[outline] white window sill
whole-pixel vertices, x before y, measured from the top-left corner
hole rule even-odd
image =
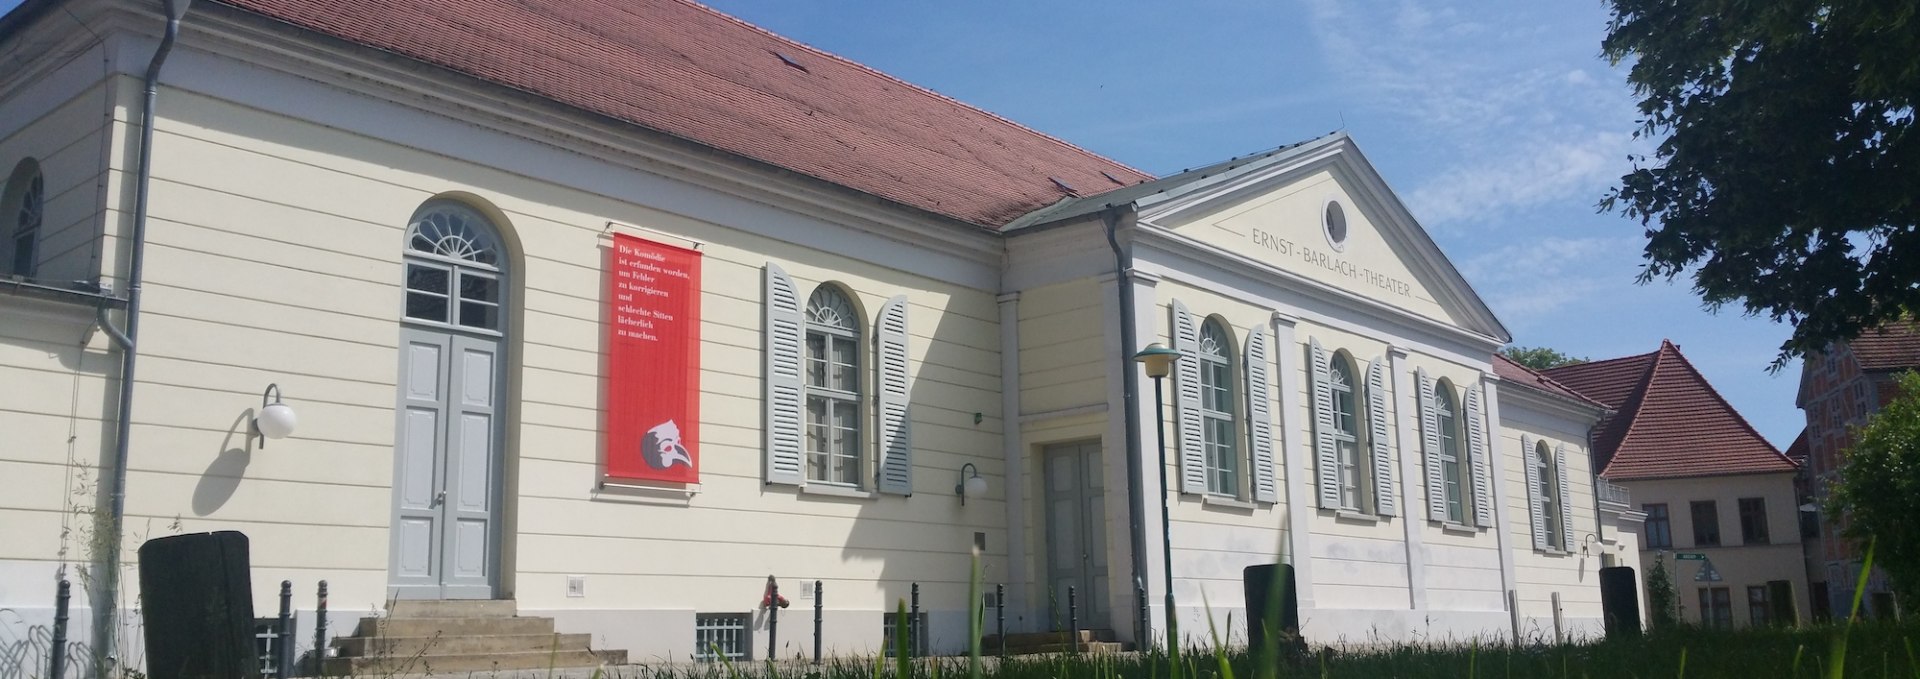
[[[870,500],[878,497],[877,492],[850,486],[844,486],[815,482],[800,486],[801,494],[852,499]]]
[[[1558,557],[1563,557],[1570,556],[1571,552],[1561,549],[1548,547],[1543,549],[1539,548],[1535,549],[1536,553],[1547,556]]]
[[[1436,522],[1435,524],[1444,532],[1452,534],[1470,536],[1478,536],[1482,531],[1482,529],[1470,526],[1448,522]]]
[[[1256,503],[1227,496],[1207,494],[1202,496],[1202,504],[1206,505],[1239,510],[1251,511],[1259,507]]]
[[[1369,524],[1376,524],[1381,521],[1381,517],[1349,509],[1340,509],[1333,512],[1334,517],[1338,520]]]

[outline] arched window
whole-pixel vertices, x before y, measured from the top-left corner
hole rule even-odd
[[[4,205],[4,245],[7,256],[1,261],[8,265],[4,273],[32,278],[37,266],[37,244],[44,218],[45,198],[44,179],[35,160],[28,159],[20,162],[4,183],[5,195],[0,196],[0,205]]]
[[[1333,433],[1339,464],[1339,484],[1342,508],[1364,512],[1370,507],[1369,496],[1370,484],[1367,479],[1371,464],[1362,446],[1360,410],[1359,406],[1361,393],[1356,380],[1358,373],[1350,357],[1343,351],[1335,355],[1329,366],[1329,381],[1332,393],[1334,427]]]
[[[861,318],[850,298],[834,285],[821,285],[809,297],[805,311],[806,325],[806,356],[805,371],[808,480],[857,487],[861,479],[861,379],[860,358]]]
[[[1201,406],[1208,492],[1221,495],[1238,496],[1240,487],[1235,417],[1234,375],[1231,342],[1223,325],[1218,319],[1210,318],[1201,327],[1198,352],[1201,376]]]
[[[1559,503],[1560,493],[1558,486],[1558,475],[1554,465],[1554,456],[1548,445],[1544,440],[1535,445],[1534,458],[1531,462],[1535,467],[1539,486],[1535,490],[1539,499],[1548,546],[1555,549],[1565,549],[1561,510]]]
[[[501,247],[496,230],[484,216],[467,206],[452,201],[436,201],[424,205],[409,224],[405,265],[406,297],[404,314],[408,320],[493,332],[502,331],[503,276]]]
[[[1436,384],[1434,398],[1440,441],[1440,454],[1443,484],[1448,520],[1459,525],[1467,522],[1466,508],[1470,506],[1467,498],[1469,486],[1466,481],[1468,470],[1464,461],[1464,432],[1452,386],[1444,380]]]

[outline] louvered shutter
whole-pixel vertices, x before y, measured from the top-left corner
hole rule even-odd
[[[801,485],[805,479],[802,442],[804,318],[794,282],[779,266],[770,262],[765,267],[764,332],[764,479],[767,484]]]
[[[1181,302],[1174,300],[1171,305],[1174,347],[1181,355],[1177,363],[1176,401],[1180,486],[1181,493],[1203,494],[1207,491],[1203,426],[1201,407],[1202,386],[1199,359],[1199,332],[1196,320]]]
[[[1566,461],[1566,445],[1562,443],[1556,446],[1554,463],[1558,476],[1558,490],[1561,519],[1562,547],[1568,550],[1572,550],[1572,537],[1574,533],[1572,526],[1572,508]]]
[[[1314,339],[1310,338],[1310,386],[1314,413],[1314,428],[1313,437],[1318,485],[1318,501],[1322,509],[1341,509],[1341,492],[1339,480],[1339,461],[1334,438],[1335,418],[1330,376],[1330,354]]]
[[[1491,478],[1488,465],[1487,436],[1480,388],[1471,388],[1466,391],[1465,404],[1468,444],[1473,490],[1473,509],[1475,525],[1482,527],[1493,526],[1493,516],[1491,496]]]
[[[878,490],[882,493],[912,495],[912,472],[913,468],[909,413],[907,299],[903,296],[895,296],[882,306],[875,328],[877,369],[878,443],[880,459],[877,477]]]
[[[1395,516],[1397,512],[1391,450],[1389,443],[1389,430],[1387,375],[1387,364],[1384,356],[1377,356],[1370,364],[1367,374],[1367,401],[1376,512],[1382,516]]]
[[[1533,440],[1530,435],[1523,434],[1521,440],[1523,455],[1523,462],[1533,540],[1533,547],[1538,550],[1544,550],[1550,547],[1546,528],[1546,519],[1544,510],[1546,498],[1542,497],[1540,490],[1541,479],[1538,470]]]
[[[1441,457],[1441,441],[1438,416],[1434,399],[1435,389],[1434,379],[1423,369],[1416,371],[1422,434],[1422,443],[1429,517],[1431,521],[1444,522],[1448,521],[1448,514]]]
[[[1267,331],[1262,327],[1257,327],[1248,335],[1245,354],[1252,478],[1251,484],[1253,499],[1257,502],[1273,503],[1278,501],[1277,482],[1274,466],[1273,443],[1271,416],[1271,361]]]

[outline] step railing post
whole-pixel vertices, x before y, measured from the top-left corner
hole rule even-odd
[[[291,606],[292,592],[292,584],[290,580],[283,580],[280,587],[278,620],[275,634],[272,640],[276,675],[279,679],[289,679],[293,673],[293,643],[294,635]]]
[[[908,622],[907,638],[908,642],[908,657],[917,657],[921,651],[920,646],[920,635],[922,631],[919,624],[920,618],[920,584],[916,582],[911,584],[911,607]]]
[[[823,641],[822,642],[823,620],[823,594],[822,581],[816,580],[813,584],[814,613],[813,664],[818,666],[821,662]]]
[[[55,613],[51,644],[49,651],[49,679],[63,679],[67,661],[67,633],[71,592],[71,584],[67,579],[61,578],[57,585]]]
[[[1081,650],[1080,645],[1077,605],[1077,596],[1076,587],[1069,585],[1068,590],[1070,640],[1072,652],[1077,653]]]
[[[998,655],[1002,658],[1006,657],[1007,640],[1005,626],[1005,584],[997,584],[995,591],[996,626],[998,641]]]
[[[324,672],[324,665],[328,643],[328,584],[327,580],[320,580],[317,587],[316,623],[314,642],[312,676],[321,676]]]

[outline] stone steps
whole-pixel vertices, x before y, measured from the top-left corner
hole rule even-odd
[[[1113,630],[1080,630],[1076,632],[1048,632],[1009,634],[1006,639],[1006,651],[1008,655],[1025,655],[1051,653],[1116,653],[1128,650],[1130,645],[1115,641],[1116,636]],[[982,653],[990,655],[998,654],[1000,647],[1000,635],[988,635],[982,638]]]
[[[627,663],[627,652],[590,650],[590,634],[558,633],[552,618],[518,617],[515,601],[494,601],[396,601],[391,604],[387,616],[362,618],[351,636],[335,638],[332,643],[338,655],[325,661],[324,671],[331,676],[367,676],[586,667]]]

